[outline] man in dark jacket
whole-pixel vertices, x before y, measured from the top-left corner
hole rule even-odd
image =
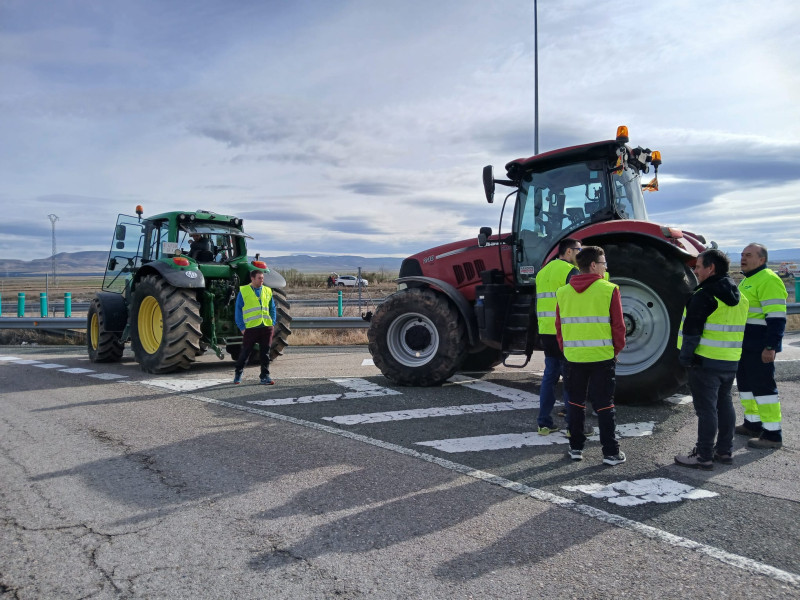
[[[698,420],[698,433],[696,446],[688,456],[675,456],[675,463],[690,468],[712,470],[714,460],[726,464],[732,463],[733,440],[736,416],[732,401],[731,391],[741,353],[749,303],[728,275],[730,261],[725,254],[715,248],[699,254],[694,268],[699,284],[687,303],[678,338],[679,362],[689,370],[689,383]]]

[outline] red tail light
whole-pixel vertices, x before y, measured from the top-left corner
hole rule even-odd
[[[189,266],[189,261],[187,258],[183,257],[173,257],[173,261],[175,265],[182,266]]]
[[[267,264],[263,261],[252,261],[251,264],[255,267],[261,269],[267,269]]]

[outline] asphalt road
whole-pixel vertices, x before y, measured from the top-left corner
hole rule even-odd
[[[628,463],[614,467],[603,466],[598,442],[589,442],[582,463],[568,461],[564,435],[537,436],[535,422],[541,364],[460,377],[440,388],[401,388],[390,385],[371,364],[366,349],[291,349],[272,366],[277,386],[258,386],[257,367],[248,368],[243,385],[232,386],[232,364],[205,355],[189,372],[159,376],[143,373],[129,357],[113,365],[90,364],[79,348],[0,348],[0,549],[0,598],[581,598],[800,597],[800,482],[799,337],[792,337],[778,365],[785,424],[783,450],[752,451],[737,437],[733,466],[702,473],[674,466],[672,457],[693,447],[697,419],[684,398],[649,407],[618,407],[618,422]]]

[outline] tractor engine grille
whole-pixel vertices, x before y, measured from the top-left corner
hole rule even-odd
[[[457,285],[479,278],[481,272],[487,269],[482,259],[476,259],[476,260],[453,265],[453,270]]]

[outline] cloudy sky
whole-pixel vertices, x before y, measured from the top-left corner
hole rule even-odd
[[[202,209],[243,216],[255,249],[266,255],[297,253],[404,256],[441,243],[474,236],[482,225],[497,227],[500,206],[486,204],[481,187],[481,167],[533,154],[534,109],[533,2],[518,0],[169,0],[0,0],[0,258],[42,258],[50,255],[50,213],[57,214],[58,251],[106,250],[117,213],[133,214],[136,203],[144,205],[146,213]],[[661,150],[660,192],[646,195],[651,220],[699,232],[734,251],[755,239],[774,249],[800,247],[800,5],[794,0],[753,1],[605,3],[594,0],[539,0],[539,75],[540,151],[614,137],[617,124],[629,125],[632,144]]]

